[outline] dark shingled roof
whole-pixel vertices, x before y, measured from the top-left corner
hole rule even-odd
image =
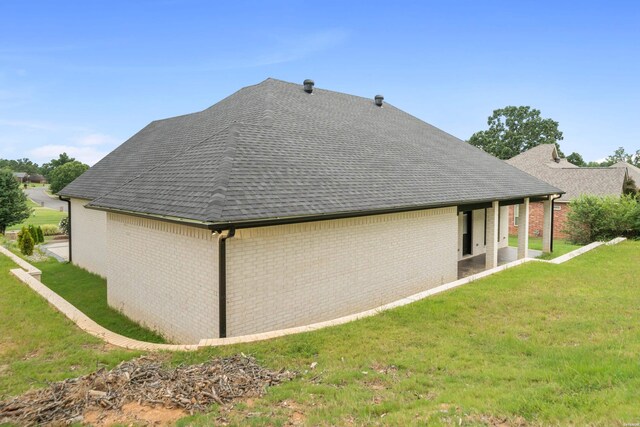
[[[578,167],[559,157],[555,144],[542,144],[511,158],[506,162],[538,178],[565,191],[565,196],[557,202],[567,202],[583,194],[602,196],[612,195],[617,196],[622,194],[623,186],[627,173],[625,168],[589,167]]]
[[[60,192],[65,196],[93,199],[89,206],[109,210],[118,210],[214,223],[236,223],[250,220],[444,206],[553,194],[561,191],[386,103],[380,108],[370,99],[319,89],[307,94],[301,85],[268,79],[260,84],[244,88],[202,112],[153,122],[115,150]]]

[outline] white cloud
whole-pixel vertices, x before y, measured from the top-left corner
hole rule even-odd
[[[61,145],[49,144],[51,145],[45,145],[29,150],[29,157],[34,161],[38,163],[45,163],[56,157],[65,151],[69,156],[73,157],[77,160],[87,164],[91,166],[96,163],[106,155],[110,150],[99,149],[95,146]]]

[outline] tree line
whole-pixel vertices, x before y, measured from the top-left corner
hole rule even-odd
[[[12,172],[24,172],[30,175],[38,174],[44,176],[46,180],[50,183],[50,191],[55,194],[76,178],[87,170],[89,166],[71,157],[64,151],[56,158],[40,166],[27,158],[13,160],[5,159],[0,159],[0,170],[8,170]]]
[[[469,138],[468,142],[486,152],[504,160],[509,159],[523,152],[542,144],[555,144],[561,157],[565,157],[560,148],[559,141],[563,140],[563,134],[559,129],[559,123],[549,118],[542,118],[540,110],[525,106],[508,106],[494,111],[487,121],[488,129],[476,132]],[[625,147],[619,147],[602,162],[592,161],[586,162],[580,153],[574,152],[566,156],[567,160],[577,166],[584,167],[607,167],[622,161],[640,168],[640,148],[633,152],[626,152]]]

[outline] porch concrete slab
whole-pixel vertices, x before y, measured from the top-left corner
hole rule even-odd
[[[458,280],[486,270],[486,254],[482,254],[472,257],[466,258],[458,262]],[[498,249],[498,266],[506,264],[518,260],[517,247],[506,247]],[[527,258],[536,258],[542,254],[542,251],[528,249]]]

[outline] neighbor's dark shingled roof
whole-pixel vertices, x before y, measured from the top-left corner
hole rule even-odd
[[[202,112],[151,123],[62,191],[65,196],[94,199],[90,206],[211,222],[233,222],[247,220],[427,206],[440,206],[559,193],[557,189],[386,103],[381,109],[370,99],[319,89],[310,94],[303,91],[302,85],[269,79],[257,85],[247,87]]]
[[[559,157],[555,144],[542,144],[520,154],[506,161],[508,163],[542,180],[563,190],[566,194],[557,202],[568,202],[583,194],[602,196],[613,195],[618,196],[622,194],[623,186],[626,177],[627,169],[623,168],[592,167],[578,167]]]

